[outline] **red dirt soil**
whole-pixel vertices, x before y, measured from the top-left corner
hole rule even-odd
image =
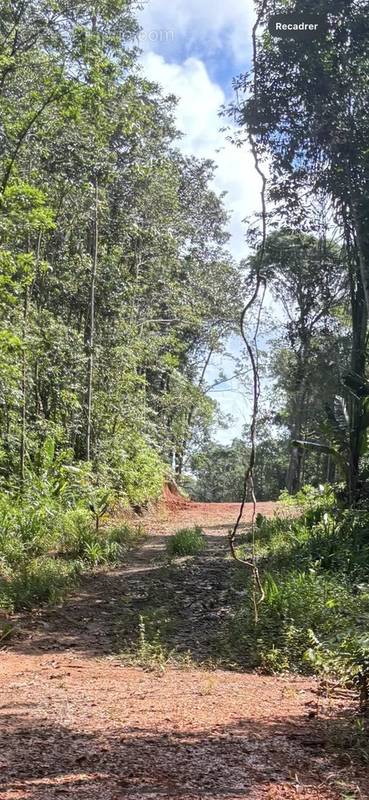
[[[109,641],[109,608],[113,601],[121,602],[121,615],[128,606],[121,600],[130,578],[152,573],[165,583],[165,573],[153,560],[166,535],[184,524],[202,524],[214,543],[232,524],[239,506],[231,504],[194,504],[184,500],[175,507],[166,504],[155,519],[153,511],[146,520],[152,535],[143,549],[130,556],[126,567],[86,580],[86,585],[60,609],[39,612],[21,627],[19,637],[0,653],[0,689],[2,724],[0,735],[0,800],[51,800],[55,798],[97,800],[293,800],[340,800],[344,797],[369,798],[369,777],[349,759],[342,761],[342,750],[334,745],[337,727],[344,723],[344,714],[352,714],[349,696],[336,696],[328,701],[319,698],[316,681],[292,676],[278,677],[232,671],[166,667],[156,671],[124,666],[117,656],[90,647],[93,637]],[[265,503],[257,508],[264,514],[274,514],[276,505]],[[114,586],[114,596],[106,597],[107,587]],[[252,509],[248,505],[245,518],[250,520]],[[64,629],[58,628],[55,621],[60,618]]]
[[[205,527],[210,526],[215,526],[231,528],[237,518],[240,507],[240,503],[212,503],[194,502],[186,498],[176,489],[175,485],[166,484],[163,494],[163,498],[153,512],[153,522],[166,519],[175,524],[175,528],[188,524],[197,525]],[[257,512],[269,517],[276,513],[280,515],[285,513],[283,506],[274,502],[257,502]],[[253,512],[253,503],[245,503],[242,521],[243,525],[251,523]]]
[[[233,503],[212,503],[210,504],[197,502],[195,503],[185,501],[180,503],[175,507],[176,523],[179,523],[188,517],[188,521],[192,524],[202,525],[206,528],[208,524],[212,526],[220,525],[224,525],[228,528],[232,527],[237,517],[239,510],[239,504]],[[257,503],[257,512],[267,516],[271,516],[275,513],[283,513],[283,510],[278,503],[269,502]],[[242,520],[243,524],[248,524],[252,521],[253,508],[252,504],[248,503],[245,507]]]

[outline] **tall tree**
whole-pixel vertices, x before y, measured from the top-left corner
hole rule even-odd
[[[236,319],[238,270],[227,252],[227,219],[222,200],[212,189],[213,163],[182,156],[177,148],[178,135],[173,122],[174,98],[163,96],[159,87],[147,81],[137,68],[137,54],[132,44],[136,26],[131,7],[124,0],[49,4],[30,1],[17,4],[4,2],[0,21],[1,53],[0,108],[2,116],[0,174],[0,223],[3,235],[0,256],[4,277],[0,284],[0,357],[4,368],[1,387],[0,432],[4,455],[1,464],[3,479],[30,472],[45,438],[52,437],[59,448],[71,448],[75,459],[88,460],[98,475],[106,475],[123,489],[126,480],[135,480],[137,491],[146,464],[145,481],[163,458],[169,466],[174,450],[181,461],[193,435],[200,439],[215,412],[215,403],[209,400],[200,374],[210,349],[217,353]],[[15,471],[14,448],[18,459]]]
[[[345,1],[317,0],[313,5],[305,0],[294,2],[276,2],[267,0],[256,4],[259,14],[258,44],[254,76],[244,75],[237,81],[238,102],[230,111],[237,116],[240,126],[252,135],[256,152],[262,159],[266,153],[270,156],[269,195],[280,215],[289,225],[298,228],[311,226],[311,200],[322,192],[330,198],[346,249],[347,274],[350,284],[353,334],[352,367],[357,376],[365,377],[369,273],[368,221],[369,207],[369,166],[367,145],[369,96],[369,85],[367,77],[367,54],[369,38],[366,0]],[[265,29],[270,15],[290,11],[303,14],[314,12],[328,17],[328,32],[325,37],[306,42],[284,37],[275,38]],[[358,476],[358,466],[364,416],[362,404],[352,396],[349,403],[350,419],[350,461],[351,489],[354,495]]]
[[[269,235],[265,243],[263,261],[263,273],[276,302],[282,305],[285,318],[285,338],[292,356],[289,363],[290,375],[288,381],[290,388],[290,415],[289,426],[292,440],[300,440],[307,429],[308,409],[311,396],[311,365],[314,361],[314,350],[317,334],[328,334],[334,312],[342,304],[347,286],[344,256],[337,247],[325,239],[316,239],[314,236],[284,228]],[[287,477],[287,489],[293,493],[301,486],[302,454],[298,448],[293,447]],[[259,258],[257,253],[251,260],[251,278],[253,278],[254,263]]]

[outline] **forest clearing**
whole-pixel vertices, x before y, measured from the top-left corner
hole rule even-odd
[[[369,0],[145,0],[0,0],[0,800],[73,800],[166,800],[369,800]]]
[[[59,607],[19,621],[21,631],[2,655],[0,677],[2,724],[1,728],[0,795],[5,800],[47,800],[56,797],[116,800],[143,798],[183,800],[236,800],[246,796],[256,800],[289,799],[336,800],[344,795],[368,797],[369,781],[365,765],[360,765],[351,729],[356,714],[354,697],[349,693],[319,691],[318,681],[296,675],[271,676],[242,672],[235,664],[230,672],[216,666],[223,615],[233,608],[234,565],[228,558],[225,528],[231,524],[236,509],[230,504],[187,504],[180,510],[162,509],[155,526],[160,533],[152,533],[120,569],[100,572],[84,581],[80,590]],[[183,524],[205,524],[207,547],[199,557],[178,559],[173,573],[165,558],[165,539]],[[138,619],[146,620],[146,638],[130,656],[124,651],[130,638],[139,639]],[[126,640],[121,631],[128,607],[135,620]],[[263,506],[264,514],[273,514],[276,507],[272,502]],[[171,635],[166,628],[169,616],[176,621]],[[245,521],[249,521],[253,508],[246,508]],[[176,658],[170,657],[171,648],[176,648]],[[147,526],[152,532],[153,518]]]

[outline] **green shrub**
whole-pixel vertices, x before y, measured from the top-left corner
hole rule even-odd
[[[60,519],[60,545],[62,552],[74,557],[82,557],[86,546],[95,536],[92,512],[82,506],[66,511]]]
[[[160,493],[163,479],[163,466],[155,451],[142,440],[126,439],[126,449],[120,455],[121,473],[107,463],[101,463],[99,474],[91,474],[91,464],[73,463],[73,452],[67,448],[56,425],[40,441],[29,442],[29,454],[21,495],[16,482],[0,490],[0,607],[8,610],[31,607],[37,603],[54,602],[61,597],[83,567],[118,563],[130,548],[143,534],[126,526],[102,527],[101,522],[115,498],[117,490],[123,491],[130,502],[139,504]]]
[[[107,530],[107,535],[110,542],[119,544],[124,549],[128,549],[136,544],[146,537],[146,534],[143,528],[139,526],[132,526],[127,524],[111,525]]]
[[[19,498],[4,494],[0,498],[0,559],[10,565],[14,565],[28,559],[42,555],[56,546],[58,538],[58,514],[60,510],[53,501],[47,502],[38,498],[32,503],[26,501],[22,502]]]
[[[204,549],[206,540],[200,527],[197,526],[193,528],[185,528],[178,531],[172,536],[168,540],[166,547],[167,551],[170,556],[178,556],[195,555]]]
[[[0,586],[0,594],[2,594],[8,608],[16,611],[24,609],[29,609],[41,604],[60,602],[71,587],[75,584],[82,566],[77,562],[67,564],[51,558],[40,558],[32,560],[25,564],[11,576],[4,580]]]
[[[73,523],[70,529],[68,537],[64,539],[65,552],[72,558],[78,558],[85,562],[94,566],[106,563],[114,563],[118,561],[121,553],[121,549],[118,543],[109,541],[105,533],[96,531],[91,519],[84,514],[74,516]]]
[[[9,622],[0,620],[0,648],[7,644],[12,635],[14,630],[13,625]]]
[[[135,529],[127,525],[114,526],[97,531],[90,512],[83,508],[78,508],[65,514],[63,520],[63,548],[65,553],[74,558],[78,558],[95,566],[106,563],[117,563],[123,558],[129,547],[136,543],[143,535],[141,529]]]
[[[13,612],[14,608],[13,602],[11,594],[9,590],[10,580],[9,575],[6,575],[2,569],[0,575],[0,610],[7,612]]]
[[[265,593],[265,598],[259,609],[259,623],[255,626],[250,584],[247,601],[237,614],[232,624],[232,639],[239,652],[250,666],[261,666],[275,670],[284,669],[310,671],[304,655],[311,645],[311,630],[319,631],[320,635],[332,635],[338,625],[344,626],[348,615],[358,605],[345,582],[334,577],[312,572],[267,573],[263,577],[263,586]]]
[[[268,671],[295,670],[333,673],[345,682],[358,686],[362,700],[368,693],[369,671],[369,641],[367,632],[369,620],[369,513],[362,509],[339,512],[329,496],[326,507],[320,497],[308,504],[300,517],[267,519],[258,514],[255,535],[259,569],[266,597],[259,607],[259,622],[255,625],[251,581],[248,577],[246,600],[233,618],[229,631],[231,650],[248,666],[260,666]],[[248,542],[240,547],[244,554],[249,552]]]
[[[117,564],[121,559],[123,554],[120,546],[116,543],[111,543],[102,537],[96,536],[92,537],[90,542],[86,543],[82,556],[85,562],[94,566],[106,564]]]
[[[111,489],[97,487],[91,491],[88,503],[88,506],[93,516],[95,525],[95,530],[98,531],[101,521],[111,507],[115,499],[115,496]]]
[[[280,493],[278,500],[286,506],[297,506],[302,509],[305,509],[313,507],[315,508],[323,506],[325,510],[332,507],[336,502],[335,493],[333,488],[330,484],[325,484],[317,487],[307,484],[302,487],[299,491],[292,495],[285,489]]]
[[[3,493],[0,498],[0,607],[8,611],[31,607],[41,603],[55,602],[62,597],[84,566],[119,563],[129,547],[142,537],[142,531],[123,525],[97,531],[92,511],[82,505],[65,509],[61,503],[38,495],[33,502]],[[50,558],[51,555],[64,557]]]

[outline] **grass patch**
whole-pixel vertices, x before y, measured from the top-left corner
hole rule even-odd
[[[158,674],[164,673],[167,667],[183,670],[193,669],[199,665],[194,662],[190,651],[178,653],[174,648],[170,648],[165,642],[168,630],[172,622],[163,608],[147,610],[144,614],[139,614],[137,625],[137,638],[129,648],[120,650],[119,657],[126,666],[138,666],[147,671],[152,671]],[[216,668],[208,663],[201,666],[207,669]]]
[[[0,581],[0,594],[3,607],[10,611],[17,611],[25,609],[31,609],[36,606],[48,603],[52,604],[60,602],[66,594],[77,582],[82,569],[82,563],[75,561],[68,563],[63,563],[57,559],[46,557],[40,557],[23,564],[15,571]]]
[[[319,497],[315,505],[312,501],[299,518],[277,518],[267,519],[258,514],[256,533],[256,546],[259,570],[265,593],[265,599],[259,608],[259,621],[255,625],[253,608],[251,578],[242,571],[242,579],[246,592],[241,605],[235,612],[223,636],[223,645],[230,659],[249,667],[260,667],[268,672],[291,671],[333,675],[347,685],[358,688],[363,708],[368,705],[369,657],[369,512],[360,510],[342,512],[331,503],[325,504]],[[250,543],[241,545],[244,554],[250,554]]]
[[[195,555],[201,552],[205,548],[206,540],[200,527],[197,526],[192,528],[184,528],[177,531],[174,535],[169,538],[166,546],[167,552],[170,557],[193,555]]]
[[[64,555],[73,558],[78,558],[93,566],[105,564],[118,564],[124,557],[128,550],[144,538],[145,534],[141,528],[132,528],[127,525],[118,525],[101,528],[98,532],[91,521],[91,517],[83,510],[79,509],[68,514],[63,522],[62,547]]]
[[[78,580],[82,572],[101,565],[121,563],[130,548],[139,542],[144,536],[142,529],[125,525],[104,526],[97,530],[93,514],[84,505],[78,505],[73,508],[63,508],[60,503],[42,500],[32,505],[27,503],[15,503],[11,497],[3,495],[0,499],[0,608],[9,612],[33,608],[39,605],[58,603]]]
[[[6,621],[0,621],[0,648],[6,645],[13,634],[14,628],[12,624]]]

